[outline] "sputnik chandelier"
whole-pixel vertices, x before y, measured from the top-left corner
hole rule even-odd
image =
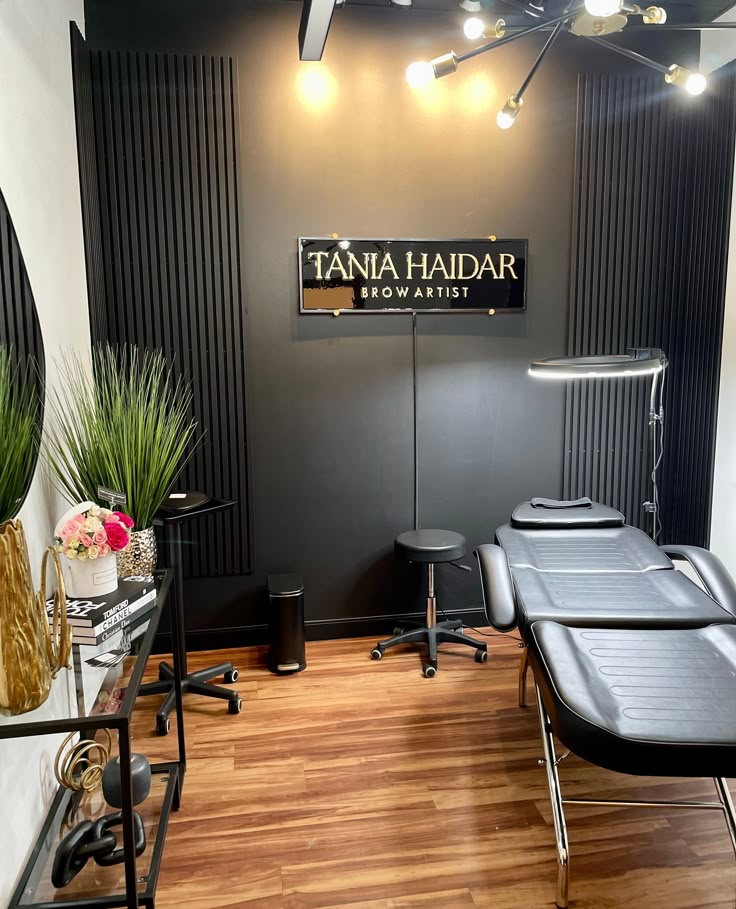
[[[505,130],[513,125],[524,103],[524,95],[542,62],[563,30],[598,44],[663,74],[665,82],[680,87],[691,95],[699,95],[708,87],[705,76],[676,64],[667,66],[627,48],[606,40],[606,36],[621,32],[628,26],[630,31],[650,27],[663,27],[669,31],[697,31],[735,28],[736,23],[728,22],[666,25],[667,13],[661,6],[642,7],[619,0],[587,0],[581,5],[569,1],[562,14],[552,17],[547,16],[539,0],[523,3],[505,0],[511,6],[537,20],[529,26],[508,26],[502,18],[490,25],[474,14],[464,22],[465,37],[472,41],[483,40],[487,42],[462,54],[451,51],[428,62],[422,61],[410,64],[406,72],[407,83],[417,88],[455,72],[461,63],[535,32],[550,31],[549,36],[518,91],[510,95],[497,116],[497,125]],[[461,0],[460,7],[469,12],[479,13],[491,0]],[[629,19],[641,18],[641,24],[630,25]]]

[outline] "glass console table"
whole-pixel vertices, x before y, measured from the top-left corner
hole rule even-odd
[[[134,848],[133,798],[130,771],[130,721],[164,606],[168,606],[174,636],[178,631],[178,618],[171,589],[172,571],[156,573],[157,598],[152,609],[121,624],[120,632],[97,647],[74,643],[72,650],[72,670],[62,670],[54,681],[48,700],[36,710],[19,716],[0,716],[0,739],[74,732],[91,739],[103,728],[117,735],[122,777],[122,839],[124,862],[103,868],[91,860],[65,888],[55,889],[51,882],[51,868],[59,841],[82,819],[92,820],[116,810],[106,804],[99,788],[91,793],[74,793],[60,786],[7,909],[100,909],[154,907],[155,893],[170,811],[178,810],[186,764],[186,756],[178,653],[174,650],[178,761],[152,764],[152,786],[148,798],[135,808],[141,816],[146,834],[146,849],[137,859]],[[99,656],[113,652],[120,661],[111,667]]]

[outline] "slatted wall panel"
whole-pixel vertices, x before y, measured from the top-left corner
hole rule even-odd
[[[677,422],[670,420],[669,445],[672,453],[664,473],[670,504],[665,513],[671,540],[685,540],[703,545],[709,541],[723,324],[736,124],[736,69],[731,65],[711,81],[712,87],[705,104],[695,106],[691,125],[690,194],[688,205],[691,227],[686,254],[687,267],[678,320],[669,327],[679,372],[673,373]]]
[[[93,214],[86,225],[88,265],[94,273],[89,282],[93,341],[131,342],[167,352],[178,371],[191,379],[194,391],[193,413],[205,435],[204,440],[179,485],[238,500],[237,509],[196,522],[191,529],[195,543],[188,554],[187,572],[191,577],[250,573],[253,569],[246,398],[245,317],[241,278],[238,177],[238,85],[235,59],[220,57],[88,50],[90,100],[81,85],[77,90],[77,110],[88,117],[91,100],[92,150],[88,127],[79,153],[86,206],[99,214],[100,261],[95,260]],[[85,173],[87,156],[94,160]]]
[[[626,347],[661,346],[669,356],[666,409],[666,460],[659,475],[664,539],[705,544],[708,535],[715,415],[724,297],[725,263],[733,153],[733,79],[726,79],[695,104],[647,74],[639,77],[587,75],[579,79],[577,150],[568,354],[622,353]],[[568,383],[563,484],[565,497],[587,495],[621,509],[631,523],[646,528],[648,517],[641,504],[650,497],[648,432],[649,380],[623,380]]]
[[[80,176],[81,199],[89,309],[93,338],[107,338],[107,319],[103,259],[96,152],[91,60],[84,40],[76,24],[70,23],[78,163]]]

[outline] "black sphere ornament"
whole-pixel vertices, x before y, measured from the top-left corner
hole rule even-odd
[[[137,805],[144,801],[150,793],[151,785],[151,768],[149,762],[142,754],[132,754],[131,759],[131,775],[133,798],[133,804]],[[105,766],[102,775],[102,789],[105,800],[111,806],[115,808],[122,808],[122,790],[120,761],[119,757],[109,761]]]

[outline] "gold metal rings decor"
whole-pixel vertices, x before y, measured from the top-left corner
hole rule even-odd
[[[71,741],[77,733],[73,732],[66,737],[57,752],[54,765],[54,774],[59,785],[74,792],[86,791],[91,792],[100,785],[104,768],[109,760],[112,743],[112,738],[108,729],[102,729],[107,739],[105,744],[92,739],[82,739],[70,747]],[[92,759],[95,752],[96,759]]]

